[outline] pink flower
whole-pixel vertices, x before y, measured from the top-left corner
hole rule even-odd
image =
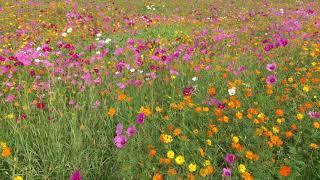
[[[78,170],[74,172],[73,172],[71,176],[70,175],[70,180],[81,180],[81,175],[79,170]]]
[[[6,102],[13,102],[15,98],[15,96],[13,95],[8,95],[6,98]]]
[[[273,84],[277,82],[277,77],[274,75],[269,75],[266,80],[267,84]]]
[[[139,124],[143,124],[144,122],[145,117],[144,113],[140,113],[137,115],[136,122]]]
[[[135,135],[137,131],[135,127],[133,126],[129,126],[127,129],[127,135],[130,137]]]
[[[126,137],[123,135],[117,135],[114,139],[115,144],[117,148],[121,149],[124,148],[127,142],[127,137]]]
[[[270,64],[268,64],[266,65],[266,69],[271,72],[272,71],[273,71],[277,68],[277,64],[274,62]]]

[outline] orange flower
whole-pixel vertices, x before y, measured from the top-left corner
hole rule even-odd
[[[216,93],[216,89],[213,87],[209,87],[208,92],[211,96],[214,96]]]
[[[7,157],[11,155],[11,149],[8,147],[4,147],[2,153],[2,157]]]
[[[107,113],[107,115],[110,115],[108,116],[113,117],[115,115],[116,111],[116,109],[114,108],[110,108]]]
[[[175,128],[174,133],[173,131],[174,136],[178,136],[182,134],[182,130],[179,128]]]
[[[285,165],[281,167],[279,171],[279,173],[280,175],[285,177],[289,176],[291,172],[291,168],[288,166]]]
[[[206,156],[205,155],[205,151],[201,148],[198,149],[201,156],[202,157]]]
[[[155,149],[151,149],[149,152],[149,157],[153,158],[156,154],[156,150]]]
[[[168,175],[170,176],[174,176],[178,173],[177,172],[175,168],[169,168],[167,172]]]
[[[276,109],[276,112],[275,112],[277,116],[283,116],[284,114],[283,110],[281,109]]]
[[[153,180],[163,180],[163,178],[162,174],[158,173],[157,173],[153,176]]]
[[[291,138],[293,135],[294,134],[290,131],[286,131],[286,133],[285,134],[287,138]]]

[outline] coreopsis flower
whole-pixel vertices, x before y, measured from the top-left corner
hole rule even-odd
[[[283,167],[282,165],[279,171],[279,174],[282,176],[286,177],[290,175],[291,171],[291,168],[288,166],[284,165]]]
[[[23,180],[23,177],[21,176],[14,176],[13,180]]]
[[[110,108],[107,113],[108,116],[113,117],[114,117],[115,113],[116,113],[116,109],[114,108]]]
[[[175,155],[174,151],[170,150],[167,152],[167,158],[172,159],[173,159]]]
[[[180,155],[176,157],[175,160],[176,164],[181,165],[183,165],[185,161],[184,156]]]
[[[239,172],[242,173],[246,172],[246,166],[242,164],[241,163],[238,167]]]
[[[188,170],[191,172],[195,172],[197,169],[197,165],[193,163],[190,163],[188,166]]]

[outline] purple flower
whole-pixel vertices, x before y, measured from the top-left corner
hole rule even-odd
[[[140,113],[137,115],[136,122],[139,124],[143,124],[144,122],[145,117],[144,113]]]
[[[277,82],[277,77],[274,75],[269,75],[266,80],[267,84],[273,84]]]
[[[120,123],[118,123],[116,127],[116,133],[117,135],[121,135],[122,133],[123,125]]]
[[[81,175],[79,170],[78,170],[74,172],[73,172],[71,176],[70,175],[70,180],[81,180]]]
[[[125,147],[125,146],[127,142],[127,137],[123,135],[117,135],[114,139],[114,140],[116,147],[120,149]]]
[[[127,129],[127,135],[130,137],[135,135],[137,131],[137,129],[133,126],[129,126]]]
[[[271,72],[275,70],[277,68],[277,64],[274,62],[270,64],[268,64],[266,65],[266,69]]]
[[[232,165],[236,159],[236,156],[234,154],[228,153],[225,158],[226,162],[230,165]]]
[[[320,118],[320,113],[318,112],[312,111],[314,112],[310,112],[307,114],[311,117],[310,118],[316,119]]]
[[[231,177],[232,173],[231,175],[231,169],[229,168],[223,168],[222,176],[225,177]]]

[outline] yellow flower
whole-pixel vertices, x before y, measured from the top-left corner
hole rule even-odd
[[[161,109],[158,105],[156,108],[157,113],[158,112],[162,112],[163,111],[162,108]]]
[[[23,177],[21,176],[15,176],[13,180],[23,180]]]
[[[294,79],[291,77],[289,77],[288,80],[288,82],[292,83]]]
[[[175,158],[175,162],[179,165],[183,165],[185,161],[184,157],[180,155]]]
[[[309,92],[310,88],[309,86],[304,86],[303,89],[304,92]]]
[[[11,113],[7,115],[7,117],[10,121],[11,120],[15,118],[15,115],[12,113]]]
[[[167,144],[173,141],[173,137],[170,135],[165,134],[163,137],[164,142],[163,140],[163,142]]]
[[[312,149],[318,149],[318,145],[314,143],[311,143],[310,146]]]
[[[193,163],[190,163],[188,167],[189,171],[192,172],[196,171],[197,167],[197,165]]]
[[[300,113],[299,112],[296,116],[298,120],[302,120],[304,117],[304,115]]]
[[[241,164],[238,166],[238,169],[241,174],[242,173],[246,172],[246,168],[245,165]]]
[[[173,159],[175,155],[174,151],[170,150],[167,152],[167,158],[172,159]]]
[[[239,141],[239,137],[235,136],[232,138],[232,140],[234,143],[238,143]]]
[[[212,145],[212,141],[209,139],[206,140],[207,145],[211,146]]]
[[[211,164],[210,160],[205,160],[203,165],[206,166],[212,165]]]

